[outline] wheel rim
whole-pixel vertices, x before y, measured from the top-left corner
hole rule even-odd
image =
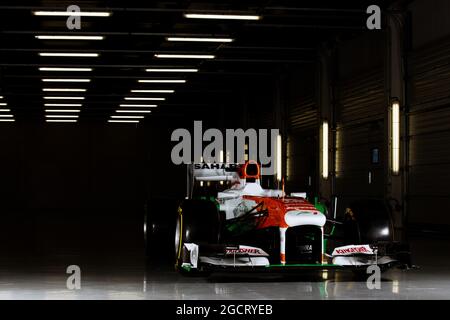
[[[180,214],[177,220],[175,234],[175,253],[177,260],[180,258],[181,244],[182,240],[181,242],[182,223],[182,218]]]

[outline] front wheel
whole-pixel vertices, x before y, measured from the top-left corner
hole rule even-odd
[[[219,213],[215,203],[207,200],[186,200],[179,206],[176,225],[174,242],[175,246],[175,266],[177,270],[183,273],[192,273],[189,264],[190,260],[189,256],[189,252],[185,247],[185,243],[194,243],[198,245],[205,244],[218,244],[220,233]],[[202,271],[199,267],[197,271]]]

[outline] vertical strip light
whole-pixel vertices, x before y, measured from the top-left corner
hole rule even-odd
[[[400,158],[400,105],[398,101],[394,101],[392,104],[392,115],[391,113],[392,129],[391,137],[392,141],[391,143],[392,151],[391,149],[392,157],[392,174],[399,174]]]
[[[276,170],[277,180],[280,181],[282,180],[282,139],[281,135],[278,135],[277,138],[276,157]]]
[[[327,121],[323,121],[322,128],[322,177],[327,180],[329,173],[329,156],[328,152],[329,148],[329,125]]]

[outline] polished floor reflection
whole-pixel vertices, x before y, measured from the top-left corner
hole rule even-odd
[[[365,282],[355,280],[352,274],[343,272],[296,275],[265,275],[243,274],[236,275],[216,274],[207,278],[181,276],[172,271],[170,267],[149,265],[140,257],[122,257],[116,259],[92,262],[90,259],[77,262],[75,257],[61,257],[57,259],[36,263],[29,259],[15,260],[2,259],[0,266],[0,299],[272,299],[432,299],[450,299],[450,293],[449,242],[441,240],[421,240],[413,243],[416,254],[416,262],[421,268],[405,271],[395,269],[385,273],[379,290],[369,290]],[[82,290],[68,290],[66,286],[67,275],[65,271],[67,264],[79,263],[82,270]]]

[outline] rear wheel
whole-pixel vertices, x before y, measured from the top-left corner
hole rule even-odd
[[[366,199],[353,202],[346,210],[344,224],[345,244],[372,244],[380,242],[392,242],[394,239],[394,231],[391,212],[387,204],[383,201],[372,199]]]
[[[345,244],[349,245],[354,244],[367,244],[388,243],[394,241],[394,232],[391,213],[389,208],[385,202],[373,199],[366,199],[353,202],[346,210],[344,224]],[[367,273],[367,268],[361,267],[353,271],[355,278],[361,280],[365,280],[371,275]],[[382,273],[388,269],[390,269],[386,266],[380,265],[380,270]]]
[[[183,244],[188,243],[194,243],[198,245],[207,244],[218,244],[220,234],[219,217],[219,213],[214,202],[206,200],[187,200],[178,208],[178,214],[175,233],[175,257],[176,259],[175,266],[177,270],[183,273],[193,273],[187,266],[182,264],[189,262],[189,253]],[[201,271],[201,268],[195,271]]]
[[[165,214],[168,212],[175,212],[176,206],[173,199],[152,199],[152,205],[145,210],[144,223],[144,242],[147,261],[150,265],[159,265],[173,262],[172,243],[175,231],[173,227],[176,218],[175,214]]]

